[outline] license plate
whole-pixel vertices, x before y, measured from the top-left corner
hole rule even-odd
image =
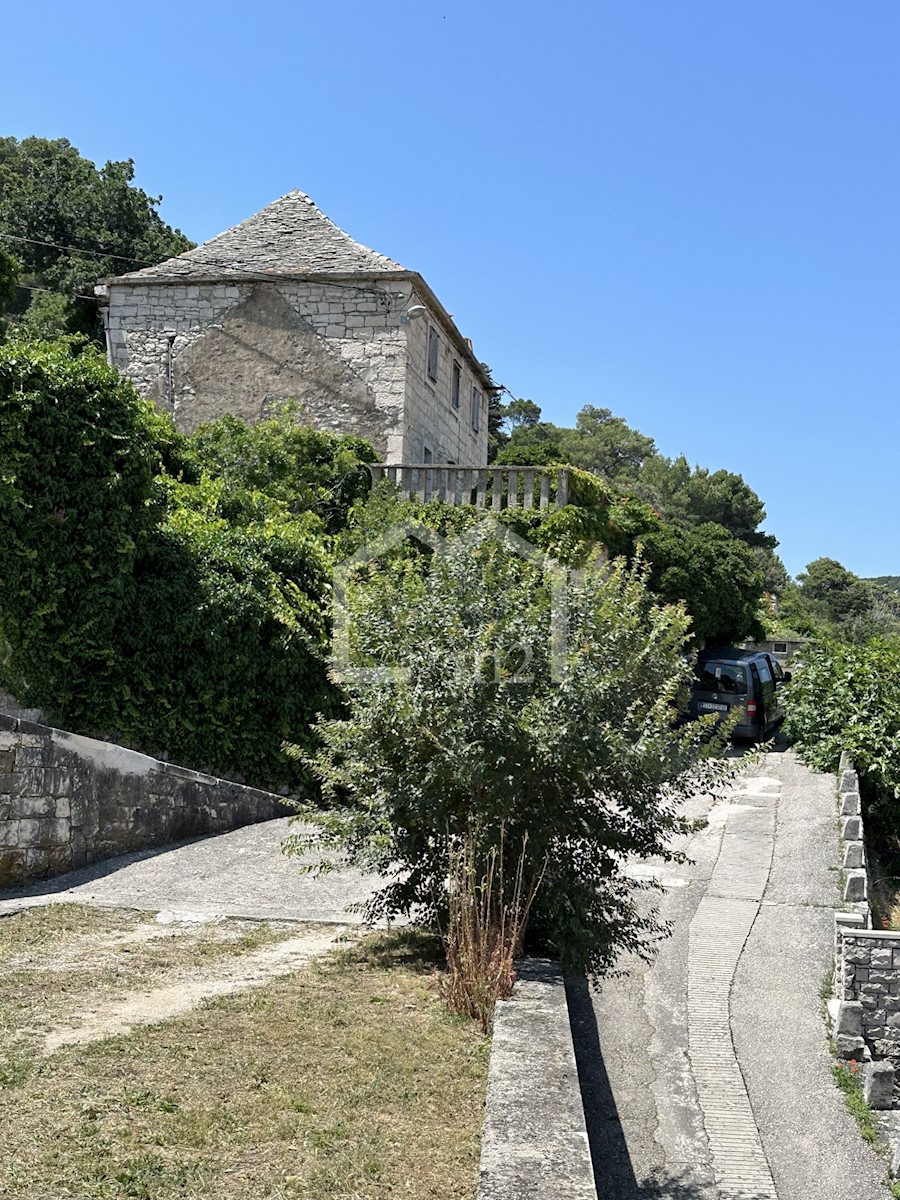
[[[701,701],[698,703],[698,707],[703,710],[724,712],[728,712],[729,708],[728,704]]]

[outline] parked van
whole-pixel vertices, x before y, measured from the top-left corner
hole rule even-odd
[[[733,737],[764,741],[784,717],[780,696],[782,685],[791,679],[771,654],[726,647],[706,649],[698,654],[690,705],[690,716],[694,718],[713,712],[725,719],[735,708],[741,711],[733,731]]]

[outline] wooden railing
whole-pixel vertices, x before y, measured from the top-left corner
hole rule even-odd
[[[436,500],[455,505],[466,505],[494,510],[517,508],[546,510],[552,507],[561,508],[568,502],[569,471],[562,468],[520,466],[476,468],[441,464],[370,464],[373,483],[385,479],[397,486],[403,499],[417,499],[424,502]]]

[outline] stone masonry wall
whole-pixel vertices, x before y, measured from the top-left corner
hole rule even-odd
[[[422,461],[426,445],[437,463],[451,461],[476,466],[487,464],[487,395],[483,395],[479,433],[472,433],[470,411],[474,372],[453,340],[452,331],[436,313],[404,323],[400,318],[411,305],[421,303],[407,278],[334,284],[299,280],[178,283],[142,282],[110,284],[107,329],[110,361],[146,395],[173,414],[179,428],[188,431],[229,411],[252,422],[265,418],[277,401],[292,398],[303,404],[314,427],[368,438],[387,462]],[[439,383],[426,380],[427,332],[429,322],[440,330]],[[454,358],[462,369],[460,409],[455,412],[450,401],[450,375]]]
[[[219,832],[278,816],[283,809],[277,796],[181,768],[120,747],[0,713],[0,887],[11,887],[125,853],[159,846],[193,836]]]
[[[857,1002],[861,1007],[861,1036],[876,1058],[888,1058],[900,1067],[900,933],[893,931],[867,930],[852,931],[844,930],[841,937],[840,974],[840,994],[844,1002]]]
[[[405,462],[422,464],[426,461],[426,449],[430,451],[434,462],[450,462],[466,466],[486,466],[488,450],[488,394],[436,315],[430,310],[427,316],[409,321],[407,342]],[[431,381],[427,372],[429,328],[434,328],[438,335],[437,381]],[[460,368],[460,396],[458,409],[452,404],[452,379],[454,362]],[[472,392],[476,387],[480,396],[478,430],[473,429],[472,412]],[[415,296],[412,304],[426,304],[425,299]]]
[[[274,403],[289,398],[302,402],[316,427],[368,437],[380,453],[398,452],[402,434],[405,334],[399,323],[401,297],[374,286],[343,286],[285,280],[280,282],[111,284],[107,322],[110,360],[146,395],[175,415],[176,424],[186,432],[229,411],[254,422],[268,415]],[[409,294],[409,284],[399,283],[396,287]]]

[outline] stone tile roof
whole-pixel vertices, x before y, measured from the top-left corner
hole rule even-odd
[[[322,213],[307,195],[295,189],[239,224],[192,250],[159,264],[119,277],[126,280],[225,278],[272,273],[287,275],[303,275],[315,273],[366,274],[405,271],[398,263],[356,242]]]

